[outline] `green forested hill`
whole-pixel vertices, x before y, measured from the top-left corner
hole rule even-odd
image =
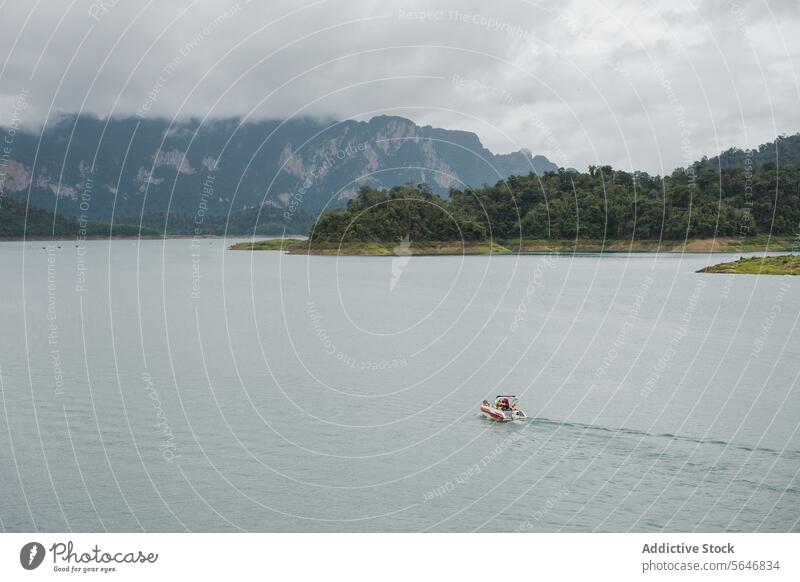
[[[29,207],[26,214],[26,204],[3,196],[0,200],[0,239],[39,238],[57,238],[100,237],[109,236],[110,232],[109,225],[95,222],[88,222],[83,225],[85,232],[81,232],[81,225],[77,219],[67,218],[36,207]],[[150,236],[158,234],[157,230],[144,227],[140,233],[138,226],[120,224],[114,226],[113,234],[117,236],[134,236],[141,235]]]
[[[709,169],[727,168],[747,168],[749,157],[749,165],[756,170],[761,170],[768,168],[791,166],[795,168],[800,168],[800,134],[779,136],[774,142],[762,144],[755,149],[748,151],[738,148],[731,148],[714,157],[705,159],[701,162]]]
[[[795,236],[800,222],[800,170],[787,166],[776,172],[773,168],[751,173],[741,168],[727,168],[719,172],[697,164],[689,170],[680,169],[665,177],[651,176],[643,172],[629,173],[605,166],[582,173],[561,171],[543,175],[515,176],[491,186],[469,190],[451,190],[449,201],[436,197],[425,185],[396,187],[384,192],[364,187],[345,210],[323,214],[313,232],[313,239],[321,241],[397,241],[407,236],[412,240],[467,240],[527,238],[534,239],[679,239],[773,234]]]
[[[314,216],[300,210],[296,211],[294,220],[289,226],[281,220],[283,211],[275,208],[250,209],[233,213],[228,216],[189,215],[174,213],[164,214],[156,213],[143,216],[122,217],[115,220],[112,231],[107,223],[92,221],[84,224],[85,232],[81,232],[78,219],[69,216],[55,215],[51,212],[33,206],[29,207],[26,224],[25,203],[11,198],[1,197],[0,202],[0,239],[39,238],[75,238],[81,236],[92,238],[108,237],[110,233],[114,236],[162,236],[176,235],[191,236],[196,234],[204,236],[259,235],[275,235],[305,233],[312,223]]]

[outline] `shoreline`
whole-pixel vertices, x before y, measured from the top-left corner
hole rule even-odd
[[[141,240],[181,240],[202,239],[219,240],[247,238],[249,240],[261,241],[272,240],[281,240],[281,235],[258,235],[258,238],[253,238],[252,234],[226,235],[218,235],[206,234],[202,235],[184,234],[170,234],[168,235],[141,235],[97,236],[75,237],[71,238],[59,237],[44,237],[40,236],[24,237],[0,237],[0,242],[54,242],[77,243],[88,241]],[[305,237],[301,235],[287,235],[283,240],[305,240]]]
[[[557,253],[651,253],[655,252],[695,254],[770,252],[790,251],[797,246],[793,237],[755,237],[744,240],[734,237],[725,237],[713,239],[692,239],[677,241],[641,240],[637,241],[625,240],[506,240],[473,242],[451,241],[420,241],[401,246],[395,242],[355,242],[337,243],[321,242],[309,244],[307,239],[270,239],[237,243],[230,246],[230,250],[277,251],[293,254],[328,256],[413,256],[502,255]]]
[[[789,255],[741,258],[737,261],[727,262],[705,267],[696,271],[698,273],[755,275],[800,276],[800,255],[791,254]]]

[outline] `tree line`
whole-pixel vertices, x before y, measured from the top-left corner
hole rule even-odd
[[[542,175],[513,176],[494,185],[465,190],[451,189],[447,200],[434,195],[426,184],[404,185],[381,191],[364,185],[345,208],[324,213],[312,228],[310,236],[318,241],[397,241],[407,236],[413,241],[505,239],[600,239],[677,240],[718,236],[752,236],[760,234],[796,235],[800,224],[800,170],[790,166],[778,168],[769,162],[755,170],[739,167],[712,168],[705,159],[688,168],[680,168],[667,176],[652,176],[644,172],[625,172],[608,166],[590,167],[586,173],[562,170]]]

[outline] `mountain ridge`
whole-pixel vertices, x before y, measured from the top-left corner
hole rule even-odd
[[[71,114],[52,121],[40,135],[0,128],[3,141],[11,140],[0,159],[0,200],[18,202],[0,215],[8,237],[20,236],[19,204],[24,203],[37,212],[35,224],[40,231],[49,222],[54,232],[75,231],[75,220],[90,222],[98,233],[102,224],[139,224],[165,234],[305,234],[320,212],[336,208],[355,198],[360,188],[387,189],[406,184],[427,184],[431,192],[442,196],[508,180],[509,187],[520,177],[561,171],[551,161],[526,149],[504,154],[492,154],[474,133],[419,125],[401,116],[379,115],[368,120],[318,121],[308,118],[241,123],[240,118],[225,118],[206,123],[194,118],[175,124],[163,119],[111,118]],[[700,172],[751,168],[756,171],[777,166],[800,167],[800,134],[780,136],[753,149],[730,148],[711,158],[705,157],[675,172]],[[615,175],[611,166],[600,167],[609,176]],[[50,236],[46,229],[37,234]]]
[[[2,168],[2,189],[5,196],[27,200],[34,206],[69,216],[107,222],[146,215],[176,213],[191,216],[218,216],[265,207],[283,210],[288,229],[299,207],[310,213],[337,206],[354,197],[360,186],[387,188],[409,182],[428,182],[435,193],[446,196],[451,187],[476,187],[500,180],[512,174],[558,170],[548,159],[522,151],[509,154],[492,154],[474,133],[419,125],[404,117],[381,115],[367,121],[347,120],[326,123],[308,118],[241,122],[237,117],[202,123],[197,118],[174,123],[162,119],[110,118],[69,114],[45,126],[39,135],[0,127],[0,133],[13,138],[13,147]]]

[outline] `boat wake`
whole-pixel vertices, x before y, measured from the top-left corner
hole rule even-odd
[[[581,429],[585,431],[602,432],[623,435],[666,439],[683,442],[705,445],[720,446],[747,452],[756,452],[789,459],[800,459],[800,451],[790,449],[780,450],[764,447],[759,447],[716,439],[695,437],[668,433],[653,433],[641,430],[618,427],[611,427],[574,422],[565,422],[542,417],[528,417],[531,423],[540,425],[545,424],[554,425],[571,429]]]

